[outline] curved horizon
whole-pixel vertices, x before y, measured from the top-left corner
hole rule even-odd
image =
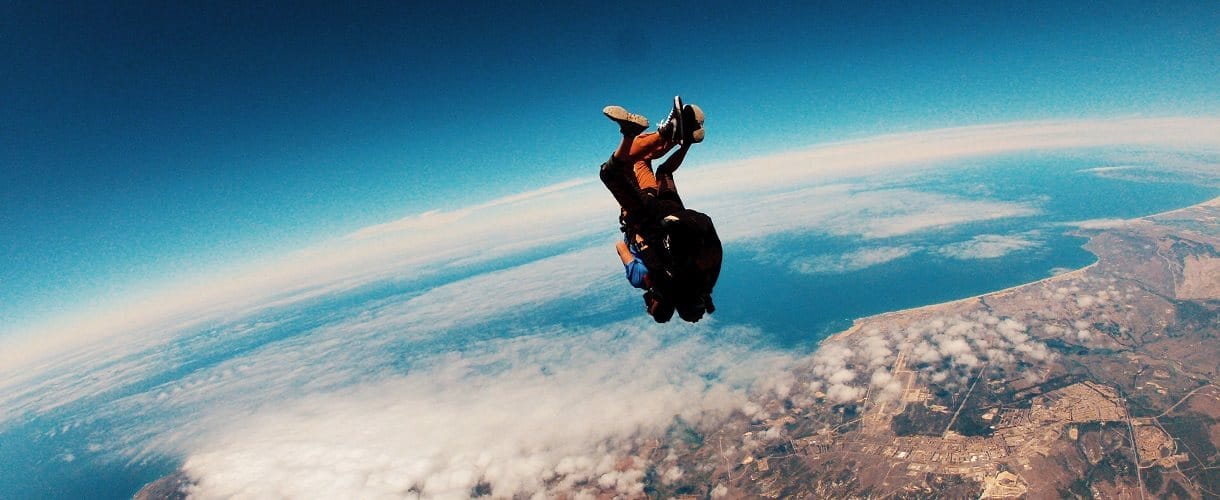
[[[0,337],[7,346],[0,355],[0,366],[15,368],[125,333],[142,337],[164,330],[171,332],[220,316],[239,318],[262,310],[394,278],[406,268],[425,269],[424,275],[456,270],[564,242],[599,241],[613,235],[613,202],[592,175],[447,211],[436,209],[334,235],[322,243],[263,260],[201,271],[185,280],[148,285],[140,294],[113,299],[107,306],[77,307],[76,312],[35,322]],[[677,176],[689,201],[715,215],[721,196],[761,192],[769,187],[805,185],[881,172],[921,168],[929,164],[1029,150],[1051,151],[1116,146],[1212,152],[1220,151],[1220,117],[1165,117],[1098,120],[1051,120],[1010,122],[890,134],[838,142],[744,160],[701,165],[696,154]],[[753,227],[730,220],[720,229],[726,242],[799,229],[800,223]],[[749,223],[751,214],[735,216]],[[767,175],[742,175],[763,170]]]

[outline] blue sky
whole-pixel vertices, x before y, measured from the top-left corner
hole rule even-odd
[[[601,106],[616,102],[659,119],[670,96],[679,92],[708,112],[709,138],[691,158],[696,162],[736,159],[874,133],[1027,119],[1220,113],[1220,9],[1212,2],[1107,3],[1031,2],[1009,4],[861,2],[812,5],[797,3],[744,10],[730,3],[692,4],[654,8],[587,3],[455,5],[291,6],[224,2],[123,4],[39,2],[0,5],[0,157],[0,243],[6,255],[0,270],[0,335],[15,325],[46,320],[97,300],[213,268],[293,249],[413,213],[459,207],[574,178],[588,177],[613,145],[612,127],[599,116]]]

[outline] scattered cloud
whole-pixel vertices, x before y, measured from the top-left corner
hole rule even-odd
[[[1125,170],[1129,170],[1134,169],[1140,167],[1132,166],[1102,166],[1100,167],[1096,167],[1084,169],[1080,170],[1080,172],[1087,173],[1104,173],[1117,172]]]
[[[1041,242],[1036,239],[1037,234],[1032,232],[1015,235],[1002,235],[992,234],[976,235],[969,240],[943,246],[938,251],[941,255],[962,260],[983,259],[992,259],[1002,257],[1011,253],[1030,249],[1040,246]]]
[[[916,252],[918,248],[911,246],[899,246],[895,247],[880,247],[866,248],[838,255],[821,255],[797,258],[788,265],[793,271],[803,274],[838,274],[855,271],[897,260]]]
[[[902,385],[889,370],[896,364],[898,352],[906,352],[905,365],[924,383],[952,389],[965,386],[978,370],[986,366],[996,369],[1011,369],[1023,366],[1040,366],[1053,358],[1055,354],[1029,333],[1031,326],[1008,318],[1002,318],[984,312],[928,318],[910,325],[889,325],[876,328],[868,328],[859,334],[822,346],[812,357],[810,390],[823,393],[832,403],[849,403],[868,396],[877,401],[889,401],[901,395]],[[1037,371],[1023,370],[1026,377],[1035,380]]]
[[[1067,222],[1062,225],[1088,230],[1102,230],[1120,227],[1130,223],[1131,221],[1125,219],[1111,218],[1105,218],[1101,219],[1092,219],[1080,221]]]
[[[1125,165],[1103,166],[1080,170],[1079,172],[1106,178],[1131,182],[1154,183],[1172,183],[1213,184],[1220,180],[1220,175],[1217,171],[1217,164],[1195,157],[1170,153],[1146,154],[1132,155],[1131,159],[1143,163],[1138,165]]]

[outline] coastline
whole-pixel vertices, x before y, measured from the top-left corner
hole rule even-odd
[[[1185,207],[1165,211],[1129,220],[1126,222],[1139,221],[1149,219],[1153,219],[1176,214],[1184,211],[1207,207],[1220,207],[1220,195],[1209,200]]]
[[[959,299],[896,310],[854,319],[848,329],[833,334],[818,342],[819,348],[829,343],[845,341],[860,332],[866,324],[894,317],[918,313],[930,313],[981,300],[993,296],[1009,293],[1023,288],[1046,284],[1079,276],[1096,267],[1100,262],[1100,256],[1090,248],[1088,242],[1083,246],[1098,259],[1092,263],[1083,267],[1037,280]],[[1142,222],[1151,222],[1155,219],[1174,215],[1186,211],[1209,207],[1220,207],[1220,195],[1209,200],[1192,205],[1125,220],[1122,225],[1098,231],[1098,234]]]
[[[865,324],[887,318],[912,314],[918,312],[928,313],[951,308],[958,305],[981,300],[987,297],[1009,293],[1024,288],[1072,278],[1082,274],[1098,265],[1100,261],[1096,261],[1088,265],[1077,269],[1036,280],[968,297],[942,302],[902,309],[854,319],[852,326],[845,330],[834,334],[819,342],[819,347],[829,342],[836,342],[845,340],[853,336],[862,329]]]

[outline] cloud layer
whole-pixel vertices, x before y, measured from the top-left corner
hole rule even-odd
[[[161,439],[190,453],[183,469],[200,483],[192,492],[201,498],[249,497],[400,498],[412,491],[433,498],[466,498],[480,484],[497,497],[558,491],[614,492],[627,495],[641,494],[644,461],[634,456],[646,438],[661,434],[677,415],[691,423],[712,423],[743,406],[753,383],[766,373],[782,371],[793,362],[788,356],[747,349],[744,344],[700,340],[706,329],[678,332],[665,328],[618,325],[598,330],[545,334],[497,342],[477,352],[442,356],[410,374],[342,390],[310,395],[245,415],[242,409],[218,405],[184,430]],[[723,332],[744,341],[750,331]]]

